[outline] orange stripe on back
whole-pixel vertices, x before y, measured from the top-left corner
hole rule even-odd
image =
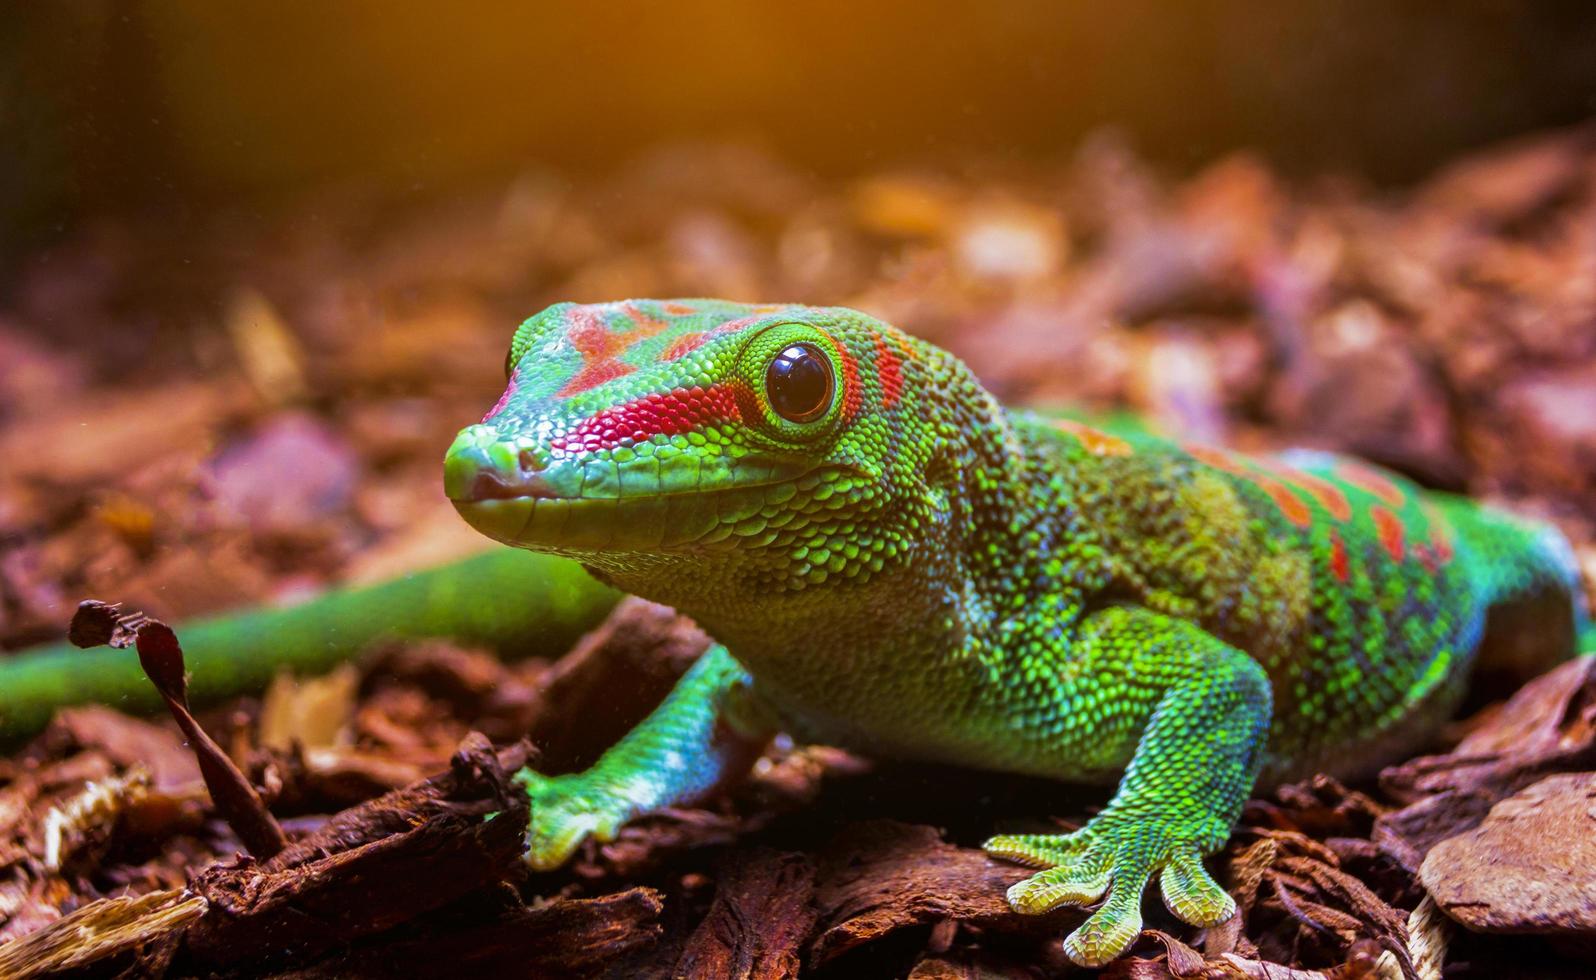
[[[1133,454],[1133,448],[1127,441],[1082,423],[1066,419],[1051,419],[1050,422],[1054,428],[1074,438],[1091,454],[1101,456],[1124,456]]]
[[[1376,505],[1370,507],[1369,512],[1375,524],[1380,542],[1394,561],[1402,561],[1406,558],[1405,534],[1402,524],[1397,515],[1384,506]]]
[[[1280,511],[1289,521],[1301,527],[1308,527],[1312,521],[1312,515],[1308,506],[1285,484],[1268,476],[1257,474],[1247,477],[1267,493]]]
[[[1293,467],[1277,458],[1269,457],[1257,461],[1259,465],[1268,469],[1289,485],[1308,494],[1338,521],[1351,519],[1352,511],[1349,501],[1339,487],[1320,477]]]
[[[1217,448],[1196,444],[1181,446],[1187,453],[1206,465],[1234,475],[1247,475],[1244,468],[1233,454]]]
[[[1252,460],[1215,448],[1198,445],[1182,446],[1190,455],[1207,465],[1250,482],[1266,493],[1279,511],[1290,522],[1300,527],[1308,527],[1312,521],[1312,513],[1307,504],[1286,484],[1261,471],[1269,464],[1261,460]]]
[[[1432,572],[1437,572],[1454,557],[1454,552],[1450,526],[1445,517],[1431,500],[1421,498],[1420,507],[1426,519],[1426,531],[1427,541],[1416,546],[1419,557]]]

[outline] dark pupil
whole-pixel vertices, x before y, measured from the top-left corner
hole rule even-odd
[[[832,376],[829,364],[825,357],[808,345],[798,344],[784,349],[774,360],[767,371],[767,391],[770,402],[775,411],[788,420],[796,422],[809,421],[823,414],[829,406],[832,393]]]

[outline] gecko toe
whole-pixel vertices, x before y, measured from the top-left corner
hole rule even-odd
[[[1200,856],[1193,850],[1184,850],[1171,856],[1160,873],[1161,890],[1166,905],[1173,914],[1189,924],[1201,927],[1213,926],[1228,920],[1236,911],[1236,903],[1213,878],[1203,865]]]
[[[1041,914],[1064,905],[1087,905],[1098,900],[1108,890],[1111,879],[1111,870],[1106,861],[1084,861],[1063,865],[1042,871],[1012,886],[1007,893],[1008,902],[1014,910],[1023,914]]]

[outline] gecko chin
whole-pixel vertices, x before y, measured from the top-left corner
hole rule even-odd
[[[643,513],[642,502],[630,502],[623,508],[619,500],[566,499],[536,496],[496,497],[471,500],[454,499],[452,503],[463,518],[476,530],[499,542],[528,549],[578,553],[623,548],[641,550],[662,547],[664,535],[655,515]]]

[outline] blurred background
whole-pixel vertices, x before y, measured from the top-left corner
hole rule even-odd
[[[412,567],[478,544],[440,500],[436,462],[454,430],[493,402],[512,325],[551,301],[690,294],[857,305],[957,351],[1006,399],[1133,410],[1186,437],[1255,448],[1304,443],[1357,452],[1437,486],[1492,496],[1553,518],[1588,544],[1596,506],[1596,128],[1596,19],[1585,4],[1350,0],[959,4],[880,2],[603,4],[197,3],[82,0],[14,7],[0,27],[0,440],[0,645],[54,636],[81,594],[114,595],[163,615],[182,615]]]
[[[836,176],[958,152],[1027,160],[1070,152],[1093,129],[1112,123],[1154,159],[1188,169],[1244,145],[1297,172],[1351,171],[1385,183],[1419,178],[1456,151],[1527,130],[1579,120],[1596,107],[1596,25],[1585,4],[1464,0],[1438,13],[1432,3],[1311,0],[1285,5],[1212,0],[1175,4],[1136,0],[1106,6],[1025,1],[986,5],[893,0],[760,5],[688,0],[670,4],[393,4],[105,2],[78,0],[14,9],[6,25],[7,211],[55,223],[92,210],[152,206],[197,208],[246,195],[292,194],[349,180],[406,194],[445,194],[461,181],[506,176],[530,166],[609,171],[657,143],[732,137],[756,142],[805,170]]]

